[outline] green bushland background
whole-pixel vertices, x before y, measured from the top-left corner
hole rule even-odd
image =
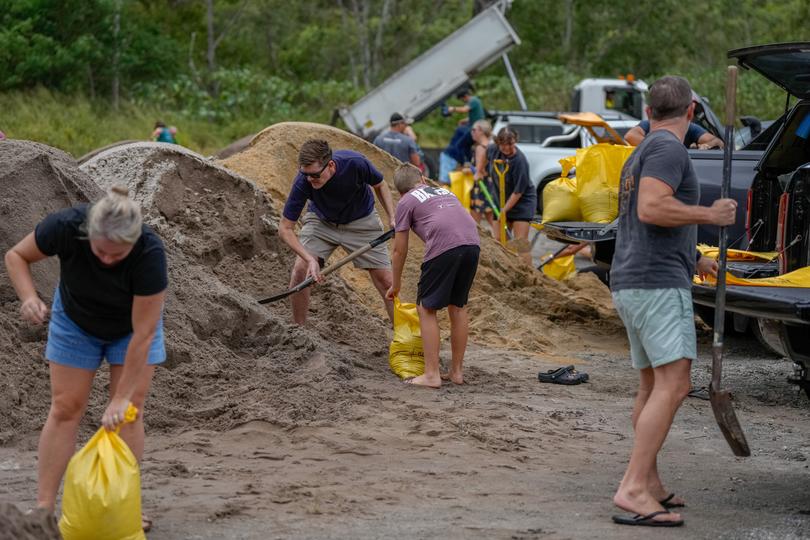
[[[0,127],[9,137],[39,141],[78,155],[119,140],[148,138],[157,119],[178,127],[179,143],[203,154],[211,154],[242,137],[285,119],[329,123],[335,108],[352,103],[399,68],[471,19],[474,0],[383,0],[283,2],[279,0],[164,1],[152,0],[0,0]],[[523,42],[509,54],[531,110],[568,110],[572,86],[585,77],[612,77],[629,73],[650,83],[662,74],[684,75],[723,117],[726,50],[771,42],[800,40],[810,13],[810,3],[797,0],[767,1],[743,0],[690,4],[668,0],[515,0],[507,16]],[[755,73],[742,70],[738,85],[738,112],[772,120],[784,112],[785,92]],[[475,77],[477,90],[488,109],[518,109],[517,101],[500,61]],[[444,146],[459,117],[443,118],[436,110],[415,125],[422,146]],[[207,53],[209,7],[213,24],[214,58]]]

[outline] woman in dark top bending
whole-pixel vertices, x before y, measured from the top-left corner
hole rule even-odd
[[[162,363],[166,357],[163,339],[162,311],[168,282],[165,252],[161,241],[153,231],[144,225],[138,205],[128,197],[128,189],[114,186],[105,197],[91,206],[81,205],[49,215],[29,234],[6,253],[5,261],[9,276],[20,300],[22,318],[34,324],[42,324],[50,318],[45,356],[49,362],[51,386],[51,407],[39,441],[38,456],[38,506],[53,511],[58,488],[69,460],[74,452],[79,422],[86,408],[95,373],[105,358],[110,365],[110,400],[100,421],[108,431],[121,426],[120,434],[140,462],[144,446],[143,407],[156,364]],[[49,256],[58,256],[60,263],[60,279],[50,310],[35,291],[30,265]],[[134,423],[123,424],[125,410],[131,401],[140,412]],[[144,518],[145,529],[151,523]]]

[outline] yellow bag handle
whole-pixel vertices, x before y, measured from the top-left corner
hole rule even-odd
[[[138,408],[134,406],[134,404],[130,402],[125,412],[123,422],[116,427],[115,432],[117,434],[119,434],[122,424],[133,423],[137,419],[138,413]]]

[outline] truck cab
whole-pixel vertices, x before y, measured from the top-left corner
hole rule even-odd
[[[571,112],[592,112],[604,117],[618,115],[620,119],[638,121],[647,119],[646,110],[646,94],[649,86],[643,81],[639,81],[620,79],[590,78],[583,80],[575,86],[571,100]]]

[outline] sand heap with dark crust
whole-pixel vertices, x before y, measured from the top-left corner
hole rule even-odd
[[[321,316],[334,322],[322,331],[289,326],[289,310],[283,303],[265,307],[255,302],[255,295],[286,288],[289,280],[287,259],[276,232],[278,217],[268,196],[252,182],[179,147],[154,143],[138,143],[116,147],[92,157],[80,168],[68,155],[35,143],[11,141],[0,144],[0,179],[3,183],[3,212],[9,217],[0,226],[3,252],[32,230],[45,214],[78,202],[97,199],[111,184],[128,184],[133,197],[142,203],[147,222],[159,233],[167,249],[170,285],[164,318],[168,358],[156,376],[145,416],[148,428],[164,430],[196,428],[226,429],[254,419],[285,425],[335,421],[350,413],[350,404],[362,400],[361,391],[353,382],[356,365],[386,373],[388,329],[382,320],[354,302],[355,292],[338,280],[318,293]],[[42,428],[49,404],[48,372],[43,357],[46,328],[32,328],[18,319],[19,304],[5,276],[0,286],[5,309],[0,314],[0,356],[5,368],[0,390],[3,414],[0,418],[0,440],[5,443]],[[106,401],[106,369],[99,373],[82,430],[85,436],[96,429]],[[50,303],[57,276],[56,260],[35,264],[39,294]]]
[[[602,329],[609,332],[621,331],[621,324],[612,308],[609,291],[591,274],[583,274],[565,283],[555,281],[532,269],[523,266],[515,255],[506,251],[482,229],[481,238],[482,243],[481,260],[470,300],[471,336],[477,343],[542,353],[561,343],[576,344],[579,340],[571,335],[568,326],[586,323],[593,329]],[[269,193],[278,211],[282,209],[297,169],[297,154],[305,140],[316,138],[327,140],[333,149],[350,149],[364,154],[384,175],[396,203],[398,197],[392,183],[393,173],[400,162],[387,153],[358,137],[334,127],[310,123],[286,122],[271,126],[256,135],[245,150],[222,161],[223,166],[253,180]],[[366,273],[347,268],[340,274],[367,308],[382,316],[383,306]],[[409,243],[410,251],[403,277],[403,301],[414,301],[423,253],[423,243],[412,233]],[[385,224],[388,218],[378,203],[377,209]]]
[[[0,246],[3,253],[33,231],[35,225],[47,214],[71,205],[98,198],[103,192],[85,173],[78,170],[77,164],[68,154],[44,145],[28,141],[7,140],[0,143]],[[7,274],[4,270],[0,275],[0,298],[3,308],[0,312],[0,351],[3,375],[0,379],[0,444],[4,444],[16,436],[41,426],[48,408],[50,395],[47,363],[43,361],[44,341],[47,330],[43,327],[32,327],[20,320],[18,299]],[[59,266],[56,260],[48,259],[33,266],[35,285],[42,298],[50,304],[58,279]]]

